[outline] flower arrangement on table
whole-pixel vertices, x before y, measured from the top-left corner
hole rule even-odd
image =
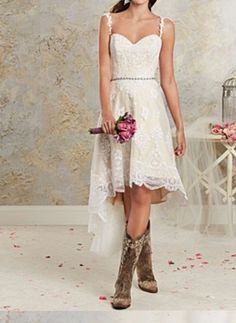
[[[118,118],[115,123],[115,128],[116,134],[112,136],[115,138],[117,142],[122,143],[128,142],[133,136],[136,130],[136,121],[129,112],[126,112]],[[88,130],[90,134],[99,134],[104,133],[104,132],[101,126],[97,128],[89,128],[89,130]]]
[[[225,142],[236,142],[236,122],[231,123],[227,122],[221,124],[220,123],[212,124],[211,122],[210,127],[210,131],[212,134],[221,135],[221,140]]]

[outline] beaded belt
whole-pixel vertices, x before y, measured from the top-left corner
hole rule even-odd
[[[123,80],[127,79],[132,80],[143,80],[156,79],[156,77],[115,77],[117,78],[112,78],[111,81],[119,80]]]

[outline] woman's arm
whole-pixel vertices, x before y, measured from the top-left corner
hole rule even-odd
[[[183,122],[180,107],[178,91],[176,81],[175,82],[174,69],[173,57],[175,38],[175,27],[173,22],[169,19],[165,17],[165,24],[164,31],[162,37],[162,46],[160,54],[160,83],[166,98],[167,103],[176,126],[177,134],[177,147],[175,148],[175,152],[177,156],[182,156],[185,152],[186,147]]]
[[[101,111],[103,122],[102,126],[105,133],[114,133],[115,121],[112,115],[110,104],[110,89],[111,69],[111,65],[109,49],[109,34],[107,22],[107,17],[102,15],[100,19],[99,32],[99,91],[100,97]]]

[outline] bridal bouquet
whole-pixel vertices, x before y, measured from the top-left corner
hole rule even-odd
[[[125,112],[125,114],[119,117],[115,123],[115,128],[116,134],[112,136],[115,138],[117,142],[122,143],[126,142],[130,140],[134,134],[136,130],[136,121],[129,112]],[[104,132],[101,126],[97,128],[91,128],[88,130],[90,134],[99,134],[104,133]]]
[[[227,122],[222,124],[218,123],[212,125],[211,123],[210,125],[212,134],[220,134],[221,136],[221,140],[227,142],[236,142],[236,122],[230,123]]]

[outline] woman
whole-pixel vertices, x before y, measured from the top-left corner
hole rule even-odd
[[[99,36],[99,60],[101,112],[97,123],[102,126],[104,134],[96,136],[91,171],[89,206],[90,215],[89,224],[89,231],[95,234],[92,250],[97,252],[101,246],[106,244],[106,238],[111,232],[115,234],[114,225],[109,222],[112,217],[113,211],[107,207],[109,203],[116,206],[120,200],[123,204],[125,216],[125,232],[123,238],[121,260],[117,279],[115,285],[115,293],[111,303],[114,309],[122,309],[131,306],[131,287],[134,270],[137,269],[139,289],[153,293],[158,291],[157,281],[154,276],[152,268],[150,230],[150,210],[151,204],[165,202],[168,192],[175,192],[176,196],[187,197],[175,163],[175,156],[180,157],[184,155],[186,147],[183,122],[180,109],[178,94],[173,68],[173,52],[175,35],[173,22],[169,19],[154,15],[151,10],[156,1],[152,0],[122,0],[113,6],[112,10],[103,14],[100,21]],[[130,112],[136,121],[137,129],[130,141],[122,144],[116,142],[112,135],[115,134],[115,120],[126,111]],[[161,93],[161,87],[164,93],[176,127],[177,147],[173,149],[170,126]],[[156,80],[155,72],[160,69],[160,84]]]

